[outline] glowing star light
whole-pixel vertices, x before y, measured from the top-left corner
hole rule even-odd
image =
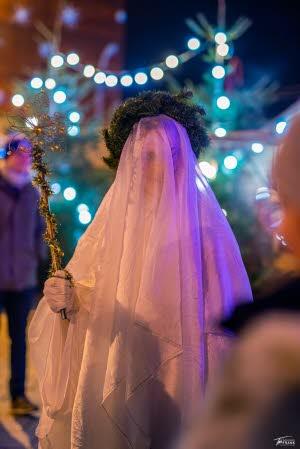
[[[62,10],[61,15],[61,20],[64,25],[71,27],[73,27],[78,24],[79,20],[79,10],[70,5],[66,5]]]

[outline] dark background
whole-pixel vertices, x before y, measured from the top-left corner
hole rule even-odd
[[[299,53],[300,33],[299,23],[300,19],[300,2],[268,0],[227,0],[227,26],[231,26],[240,16],[246,16],[254,22],[251,27],[235,44],[235,55],[242,59],[244,66],[246,86],[250,86],[257,81],[264,75],[269,76],[270,80],[277,80],[280,84],[279,99],[273,106],[266,111],[269,116],[275,115],[298,98],[300,93],[300,57]],[[178,53],[186,49],[186,42],[193,34],[184,22],[187,17],[193,17],[198,12],[204,13],[210,22],[215,24],[217,20],[217,0],[198,1],[194,0],[127,0],[128,17],[127,30],[127,50],[125,67],[131,69],[148,65],[162,60],[169,54],[173,52]],[[189,78],[196,82],[201,80],[203,72],[207,67],[197,57],[176,70],[176,77],[182,80]]]

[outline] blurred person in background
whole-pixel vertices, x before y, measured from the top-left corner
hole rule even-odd
[[[299,276],[300,254],[300,115],[294,119],[275,156],[272,173],[272,183],[274,190],[270,192],[270,203],[265,205],[266,224],[270,225],[275,235],[291,252],[297,261],[294,265],[292,278],[284,285],[270,294],[251,303],[236,306],[231,316],[222,323],[226,329],[240,336],[232,350],[219,376],[219,380],[209,393],[201,414],[189,433],[178,446],[181,449],[208,449],[212,448],[227,449],[234,447],[241,449],[270,449],[276,446],[298,447],[300,440],[299,420],[300,416],[300,285]]]
[[[0,170],[0,203],[1,207],[0,220],[0,309],[6,312],[8,319],[8,326],[11,343],[11,373],[10,384],[11,406],[13,414],[25,414],[33,412],[37,407],[30,402],[25,394],[26,340],[26,327],[28,315],[32,308],[37,290],[37,273],[39,261],[46,258],[46,250],[42,238],[43,226],[38,208],[39,192],[33,187],[30,170],[32,161],[31,154],[32,149],[29,141],[23,138],[15,138],[9,140],[5,147],[4,160]]]

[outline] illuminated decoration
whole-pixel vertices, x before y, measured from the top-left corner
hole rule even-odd
[[[177,67],[179,63],[179,60],[177,56],[173,55],[169,55],[166,59],[165,64],[166,62],[167,67],[172,68],[172,69]]]
[[[62,23],[66,25],[66,26],[73,27],[78,24],[79,20],[79,10],[70,5],[68,5],[64,7],[61,12],[61,19]]]
[[[217,65],[212,68],[212,74],[214,78],[218,79],[222,79],[225,75],[225,71],[224,67],[220,65]]]
[[[37,77],[36,77],[32,79],[30,83],[32,88],[37,89],[41,88],[43,85],[43,80],[41,78]]]
[[[80,213],[84,211],[88,211],[89,209],[89,208],[86,204],[82,203],[78,205],[77,208],[78,213]]]
[[[219,128],[216,128],[214,132],[216,136],[220,138],[224,137],[227,133],[226,129],[222,127],[217,127]]]
[[[73,137],[77,137],[75,136],[79,135],[80,130],[78,126],[73,126],[69,128],[68,131],[69,136]]]
[[[155,80],[159,80],[163,78],[164,74],[163,70],[159,67],[153,67],[150,72],[150,74],[151,78]]]
[[[205,177],[211,180],[215,179],[217,174],[217,168],[213,165],[206,161],[201,161],[199,164],[201,171]]]
[[[103,84],[104,83],[106,78],[106,74],[103,72],[98,72],[94,75],[94,79],[95,83],[99,84]]]
[[[52,193],[56,195],[60,193],[61,189],[61,185],[58,183],[54,183],[50,185],[52,186],[51,187]]]
[[[215,38],[215,42],[220,45],[223,44],[225,44],[227,40],[227,38],[226,34],[222,32],[218,32],[217,34],[216,32]]]
[[[80,114],[76,111],[74,111],[69,114],[69,118],[72,123],[75,123],[79,122],[80,118]]]
[[[64,63],[64,58],[60,55],[53,55],[51,58],[50,64],[51,62],[52,67],[57,68],[61,67]]]
[[[56,81],[52,78],[47,78],[45,82],[45,87],[50,90],[54,89],[56,86]]]
[[[133,81],[133,79],[131,75],[125,74],[127,75],[123,75],[120,79],[120,83],[124,86],[127,87],[131,85],[132,85]]]
[[[92,217],[89,211],[88,210],[84,210],[79,213],[79,219],[80,223],[84,224],[88,224],[91,221]]]
[[[197,38],[191,38],[189,39],[187,44],[189,49],[192,50],[196,50],[200,48],[201,43],[199,39]]]
[[[14,22],[20,24],[26,24],[29,22],[30,14],[30,10],[27,8],[23,6],[20,6],[16,8],[14,12],[13,19]]]
[[[221,109],[225,110],[229,108],[230,106],[230,101],[228,97],[226,96],[220,96],[217,100],[217,106]]]
[[[50,42],[40,42],[38,46],[38,50],[41,57],[46,58],[47,58],[52,54],[54,53],[54,48],[52,43]]]
[[[121,9],[116,11],[114,17],[116,22],[120,24],[122,24],[126,23],[127,19],[127,12],[125,10]]]
[[[13,105],[17,107],[19,107],[23,106],[25,100],[24,99],[23,95],[19,94],[15,94],[12,98],[12,100],[11,100]]]
[[[286,121],[281,121],[276,124],[276,128],[275,128],[277,133],[280,134],[282,134],[283,133],[285,129],[287,124]]]
[[[138,72],[135,76],[134,79],[137,84],[142,85],[146,83],[148,79],[148,75],[147,77],[146,73],[142,72]]]
[[[108,87],[113,87],[117,85],[118,84],[118,80],[117,76],[113,75],[114,74],[109,74],[111,75],[106,76],[105,83]]]
[[[53,96],[53,99],[55,103],[60,104],[64,103],[66,100],[66,93],[64,91],[60,90],[59,90],[55,92]]]
[[[229,46],[226,44],[221,44],[219,45],[218,45],[216,50],[219,56],[226,57],[228,54],[229,50]]]
[[[83,73],[85,77],[90,78],[94,76],[95,72],[95,67],[92,65],[86,65],[84,68],[84,69]]]
[[[68,53],[66,60],[67,58],[67,63],[72,66],[76,65],[80,62],[80,58],[79,58],[78,54],[74,53],[70,53],[69,55]]]
[[[260,143],[253,143],[251,147],[252,151],[256,153],[262,153],[264,149],[264,146]]]
[[[38,119],[35,117],[28,117],[26,121],[26,126],[31,129],[34,129],[38,124]]]
[[[236,157],[232,155],[228,155],[230,156],[226,156],[224,160],[224,166],[229,170],[233,170],[237,167],[238,163],[238,161]]]
[[[68,187],[63,191],[63,195],[64,197],[67,201],[71,201],[75,199],[77,194],[76,190],[72,187]]]

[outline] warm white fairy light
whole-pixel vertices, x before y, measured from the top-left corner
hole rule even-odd
[[[59,90],[55,92],[53,96],[53,99],[55,103],[60,104],[64,103],[66,100],[66,93],[64,91],[60,90]]]
[[[177,56],[173,55],[169,55],[166,59],[165,64],[166,62],[167,67],[172,68],[176,68],[178,66],[179,62],[179,60]]]
[[[69,118],[72,123],[75,123],[79,122],[80,118],[80,114],[76,111],[74,111],[69,114]]]
[[[148,77],[146,73],[142,72],[138,72],[135,76],[134,79],[137,84],[141,85],[145,84],[148,80]]]
[[[226,156],[224,160],[224,166],[229,170],[233,170],[237,167],[238,163],[238,161],[236,157],[232,155],[228,155],[230,156]]]
[[[120,79],[120,82],[122,86],[127,87],[131,86],[133,83],[133,79],[131,75],[125,74],[127,75],[123,75]]]
[[[227,55],[229,51],[229,47],[226,43],[218,45],[216,50],[218,54],[219,55],[223,57],[227,56]]]
[[[101,72],[97,72],[94,76],[94,80],[96,84],[102,84],[104,83],[106,78],[106,74],[105,73],[100,71]]]
[[[217,100],[217,105],[219,108],[224,110],[229,108],[230,106],[230,101],[228,97],[226,96],[219,96]]]
[[[50,90],[54,89],[56,86],[56,81],[52,78],[47,78],[45,81],[45,87]]]
[[[57,68],[61,67],[64,63],[64,58],[60,55],[53,55],[51,58],[50,64],[51,62],[52,67]]]
[[[94,76],[95,72],[95,68],[94,66],[89,64],[84,67],[83,75],[88,78],[90,78]]]
[[[106,75],[105,84],[109,87],[113,87],[117,85],[118,83],[118,79],[116,75],[111,74],[107,76]]]
[[[217,34],[216,32],[215,38],[215,42],[220,45],[223,44],[225,44],[227,40],[227,38],[226,34],[222,32],[218,32]]]
[[[24,99],[23,95],[19,94],[15,94],[15,96],[14,94],[11,100],[13,105],[17,107],[21,107],[24,103],[25,100]]]
[[[264,149],[264,148],[263,144],[257,142],[252,144],[251,148],[254,153],[262,153]]]
[[[277,133],[280,134],[282,134],[284,131],[286,127],[286,121],[281,121],[276,124],[276,128],[275,128]]]
[[[221,127],[217,127],[219,128],[216,128],[214,132],[217,137],[221,138],[225,136],[227,132],[225,128]]]
[[[150,74],[151,78],[155,80],[159,80],[163,78],[164,74],[163,70],[159,67],[153,67],[150,72]]]
[[[191,38],[188,40],[188,44],[187,44],[189,49],[191,50],[195,50],[199,49],[201,44],[199,39],[197,38]]]
[[[80,59],[77,53],[71,53],[67,55],[67,63],[70,65],[77,65],[79,63]]]
[[[218,79],[222,79],[225,75],[225,71],[224,67],[220,65],[217,65],[212,68],[212,74],[214,78]]]

